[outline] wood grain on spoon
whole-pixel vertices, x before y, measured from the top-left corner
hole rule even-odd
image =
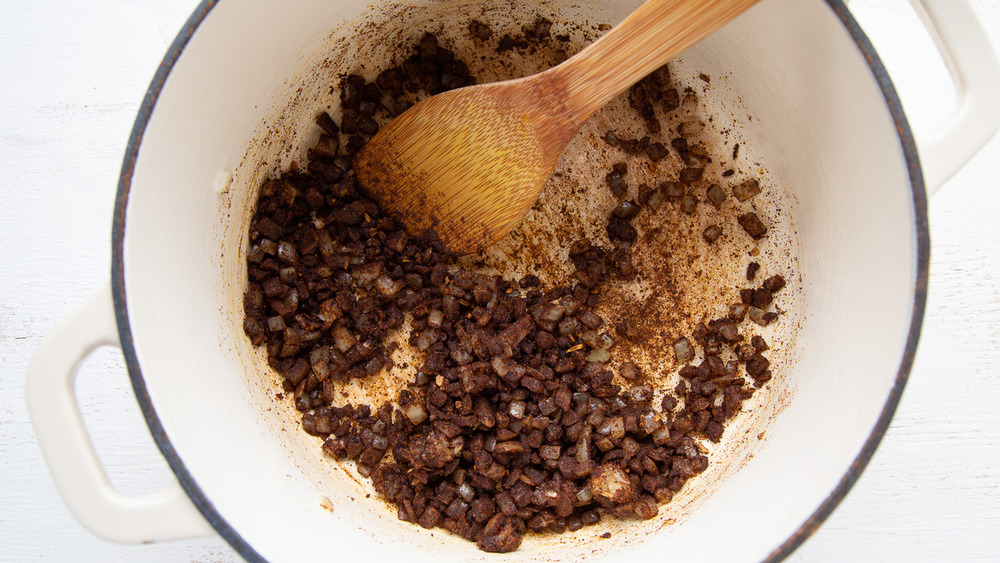
[[[588,118],[611,99],[663,64],[739,15],[759,0],[649,0],[603,37],[558,66],[529,77],[463,88],[442,93],[418,103],[388,124],[360,150],[354,161],[358,181],[376,198],[387,212],[399,215],[411,235],[436,235],[449,251],[465,254],[479,251],[510,232],[534,204],[568,143]]]

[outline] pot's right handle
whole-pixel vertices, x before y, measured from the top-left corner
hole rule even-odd
[[[110,284],[104,284],[70,316],[59,324],[38,348],[30,364],[25,385],[29,414],[42,452],[59,492],[75,517],[93,533],[106,539],[122,543],[145,543],[153,541],[207,536],[213,531],[175,479],[163,490],[146,496],[129,496],[121,493],[111,485],[87,433],[75,395],[76,374],[82,361],[100,346],[120,346]]]
[[[1000,125],[1000,63],[986,33],[968,0],[910,0],[914,7],[926,25],[938,48],[955,84],[957,105],[949,122],[929,138],[916,138],[926,187],[929,194],[933,194],[989,141]]]

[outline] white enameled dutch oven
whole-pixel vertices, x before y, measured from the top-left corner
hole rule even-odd
[[[191,17],[162,63],[140,109],[123,165],[113,223],[113,266],[110,287],[103,287],[42,344],[31,366],[26,387],[32,420],[53,477],[72,512],[95,534],[120,542],[142,542],[220,533],[247,560],[465,561],[495,559],[447,533],[401,523],[355,473],[320,456],[315,439],[298,431],[294,410],[274,398],[276,381],[241,331],[247,225],[259,181],[297,156],[314,133],[310,97],[333,81],[314,74],[358,55],[347,31],[374,12],[408,34],[425,22],[459,21],[480,9],[479,0],[404,0],[405,7],[350,0],[206,0]],[[865,36],[841,0],[766,0],[684,55],[686,65],[710,74],[717,91],[753,117],[738,125],[770,172],[790,191],[802,288],[794,354],[774,395],[782,403],[742,432],[760,436],[737,462],[690,482],[693,499],[651,521],[608,524],[609,540],[588,529],[575,534],[529,538],[506,560],[661,560],[780,560],[806,539],[835,508],[869,461],[897,405],[914,357],[924,309],[929,253],[926,199],[992,135],[1000,121],[1000,71],[984,33],[966,2],[946,0],[917,1],[958,85],[959,110],[937,139],[914,139],[887,74]],[[177,481],[159,494],[136,499],[112,489],[85,432],[72,389],[77,365],[99,345],[121,345],[142,412]],[[635,0],[558,1],[542,4],[569,21],[618,21],[638,5]]]

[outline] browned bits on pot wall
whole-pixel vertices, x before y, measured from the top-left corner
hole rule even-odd
[[[350,158],[390,118],[406,110],[408,100],[475,83],[464,62],[431,34],[424,34],[400,66],[381,71],[372,82],[351,74],[338,83],[343,114],[339,123],[324,111],[315,118],[323,134],[310,150],[307,171],[287,173],[262,185],[250,231],[244,329],[252,344],[266,348],[269,363],[282,378],[283,392],[301,413],[302,430],[321,439],[323,453],[338,460],[351,460],[402,520],[427,528],[443,528],[492,553],[517,550],[525,533],[576,531],[608,517],[649,519],[710,462],[698,441],[720,441],[727,422],[771,375],[765,340],[746,331],[751,320],[763,325],[776,319],[771,295],[784,287],[784,277],[771,276],[732,307],[673,343],[673,356],[680,368],[681,383],[671,390],[655,389],[637,363],[615,361],[618,349],[640,345],[646,337],[630,315],[606,319],[596,312],[607,284],[628,282],[637,276],[631,253],[640,241],[632,221],[669,200],[690,215],[699,204],[690,184],[702,181],[708,156],[701,144],[679,137],[670,144],[687,165],[677,176],[628,200],[628,166],[620,161],[604,180],[618,201],[607,217],[608,245],[580,238],[568,251],[573,275],[548,286],[530,272],[517,281],[463,267],[429,241],[412,239],[393,217],[385,216],[354,181]],[[380,377],[394,366],[391,338],[410,326],[406,343],[418,358],[410,380],[393,401],[375,405],[345,403],[337,390],[351,379]],[[665,66],[634,86],[628,97],[650,135],[666,134],[652,111],[656,103],[671,111],[681,103]],[[539,17],[518,35],[498,38],[486,24],[473,20],[467,28],[474,41],[506,52],[552,40],[552,21]],[[609,131],[604,139],[611,148],[658,162],[672,151],[654,138],[624,139]],[[718,183],[701,192],[716,209],[723,205],[727,194]],[[717,223],[701,233],[708,244],[725,235]],[[681,126],[681,135],[696,135],[699,124]]]

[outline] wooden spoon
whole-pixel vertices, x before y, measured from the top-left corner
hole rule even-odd
[[[535,202],[572,137],[592,114],[625,89],[742,13],[759,0],[649,0],[612,30],[564,63],[540,73],[523,78],[456,89],[423,100],[393,120],[364,146],[353,160],[358,180],[388,212],[399,216],[410,234],[436,236],[448,250],[460,254],[475,253],[509,233]]]

